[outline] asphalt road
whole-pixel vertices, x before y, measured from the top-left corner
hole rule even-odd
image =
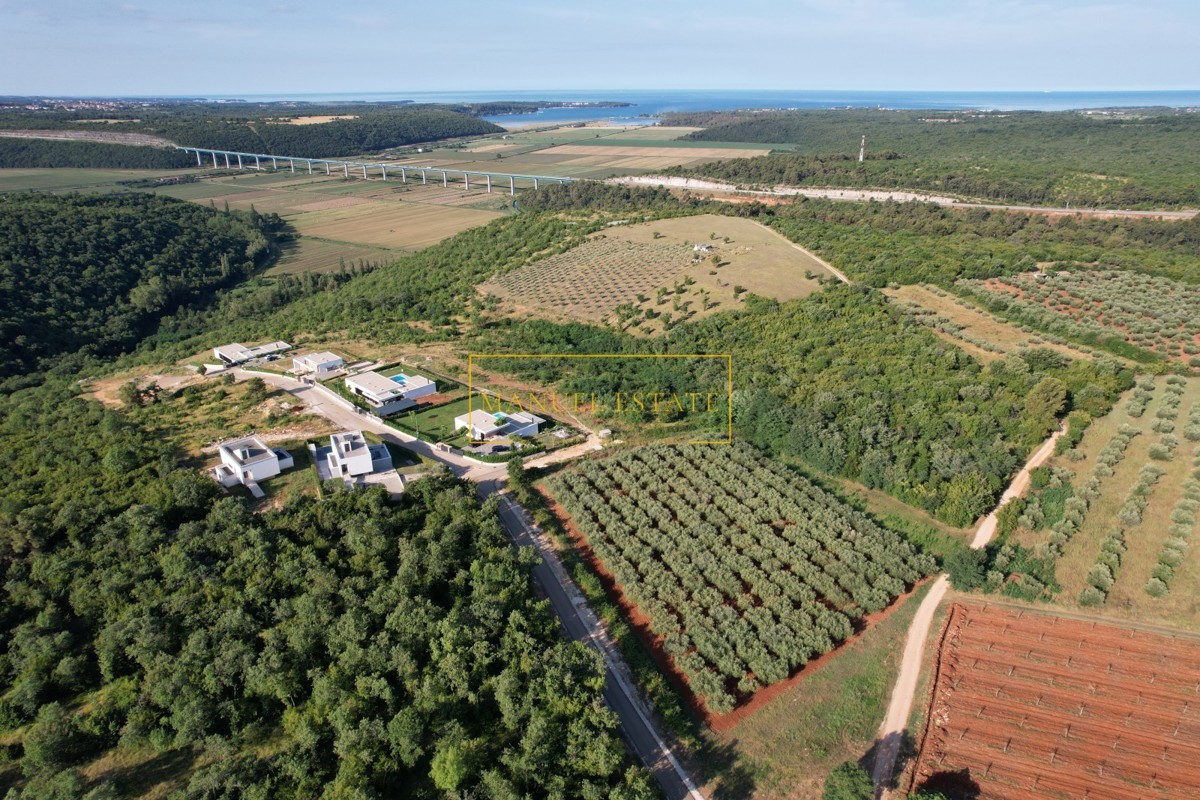
[[[625,738],[633,750],[652,772],[668,800],[705,800],[656,730],[619,652],[563,567],[549,542],[536,532],[522,507],[504,494],[500,494],[500,519],[506,531],[517,546],[533,546],[542,558],[533,571],[534,577],[548,598],[567,635],[597,650],[603,655],[606,666],[605,700],[618,716]],[[355,410],[350,403],[324,387],[316,386],[274,373],[236,369],[231,371],[240,379],[259,377],[272,386],[284,389],[304,402],[312,412],[323,415],[342,428],[368,430],[448,466],[455,475],[476,482],[481,499],[500,492],[507,478],[506,464],[485,464],[434,448],[427,443],[399,431]],[[588,442],[530,461],[531,465],[556,462],[599,448],[599,440],[589,436]]]
[[[534,530],[523,508],[503,493],[500,497],[500,517],[505,530],[517,545],[535,547],[542,559],[533,569],[534,577],[547,596],[567,635],[599,651],[604,658],[606,666],[605,700],[619,717],[627,741],[640,759],[650,768],[668,800],[704,800],[702,796],[657,732],[641,702],[614,644],[573,584],[549,543]],[[482,497],[499,490],[499,482],[480,483],[479,492]]]

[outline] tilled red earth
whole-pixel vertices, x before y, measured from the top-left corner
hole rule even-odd
[[[989,798],[1189,798],[1200,797],[1200,640],[995,606],[957,605],[952,608],[939,657],[933,699],[914,774],[914,787],[942,788],[949,795]]]

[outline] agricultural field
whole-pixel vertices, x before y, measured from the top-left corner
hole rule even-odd
[[[97,191],[108,192],[122,190],[119,182],[143,180],[179,175],[181,170],[136,170],[69,168],[48,169],[26,168],[0,168],[0,193],[29,190],[55,192],[66,191]]]
[[[531,312],[543,316],[615,321],[635,331],[646,333],[662,332],[681,321],[741,306],[747,291],[783,301],[807,296],[833,277],[821,262],[773,231],[753,221],[715,215],[700,215],[640,224],[609,227],[580,246],[487,281],[478,287],[480,292],[494,295],[510,303],[514,312]],[[707,247],[709,251],[695,251],[696,246]]]
[[[834,649],[862,626],[863,615],[881,611],[936,566],[932,557],[918,551],[898,533],[884,528],[782,465],[765,460],[748,446],[654,446],[627,450],[607,459],[590,461],[547,482],[548,491],[571,518],[603,572],[611,577],[631,616],[646,620],[650,635],[709,715],[726,714],[761,690],[789,678],[816,657]]]
[[[1092,612],[1122,620],[1170,625],[1200,631],[1200,551],[1190,544],[1200,499],[1200,381],[1173,376],[1143,379],[1113,411],[1090,426],[1077,446],[1048,461],[1052,484],[1034,492],[1020,521],[1019,540],[1054,561],[1056,578],[1061,588],[1051,601],[1066,608],[1089,607]]]
[[[358,203],[312,211],[305,211],[288,219],[302,236],[406,250],[421,249],[449,237],[462,230],[484,224],[500,215],[493,212],[433,205],[365,201]]]
[[[1165,278],[1124,271],[1083,269],[1045,274],[1024,274],[1013,277],[959,282],[965,289],[989,301],[1009,317],[1048,332],[1091,344],[1116,343],[1119,354],[1122,342],[1175,363],[1200,368],[1200,287]]]
[[[1089,358],[1091,354],[1056,337],[1027,332],[986,312],[964,299],[955,296],[935,286],[913,284],[894,289],[884,291],[905,310],[944,339],[963,349],[985,364],[1001,358],[1010,353],[1032,347],[1048,348],[1072,359]]]
[[[590,125],[581,127],[570,126],[524,131],[518,129],[502,135],[491,135],[459,146],[436,148],[418,155],[407,149],[398,163],[415,166],[433,166],[459,169],[584,178],[599,178],[640,174],[673,166],[691,165],[718,160],[748,158],[772,152],[774,145],[733,143],[718,144],[676,139],[699,129],[687,127],[625,127]]]
[[[1109,800],[1142,800],[1148,797],[1189,797],[1200,782],[1200,718],[1196,706],[1196,688],[1200,683],[1200,640],[1181,634],[1168,634],[994,606],[958,605],[952,609],[942,641],[929,722],[920,744],[914,779],[915,787],[986,800],[1099,797]]]

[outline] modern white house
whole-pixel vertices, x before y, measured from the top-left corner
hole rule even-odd
[[[511,413],[486,411],[481,409],[476,409],[469,413],[454,418],[455,431],[466,428],[470,441],[479,441],[517,436],[532,436],[538,433],[541,426],[546,420],[529,412],[522,411]]]
[[[393,469],[393,464],[390,452],[385,444],[368,444],[360,431],[347,431],[330,436],[330,449],[325,456],[327,465],[331,476],[348,478],[386,471]]]
[[[389,378],[375,372],[366,372],[346,378],[345,385],[354,394],[362,399],[377,416],[386,416],[415,406],[418,398],[434,394],[437,390],[435,382],[422,376],[409,376],[401,374]]]
[[[256,483],[275,476],[283,470],[291,468],[295,461],[289,452],[281,448],[269,448],[258,436],[250,436],[222,444],[218,448],[221,464],[212,470],[213,478],[227,488],[240,483],[247,486],[256,497],[261,497],[262,493]]]
[[[246,362],[252,359],[285,351],[291,349],[291,345],[283,340],[252,347],[248,347],[240,343],[234,343],[214,348],[214,355],[225,365],[230,366]]]
[[[293,358],[292,373],[299,375],[313,375],[317,380],[322,380],[332,375],[344,367],[346,362],[343,358],[329,351],[302,354]]]

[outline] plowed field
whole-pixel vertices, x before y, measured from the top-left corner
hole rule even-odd
[[[914,785],[930,782],[949,795],[988,798],[1110,798],[1114,800],[1195,797],[1200,783],[1200,640],[993,606],[956,605],[951,611],[941,648],[933,700],[915,768]]]

